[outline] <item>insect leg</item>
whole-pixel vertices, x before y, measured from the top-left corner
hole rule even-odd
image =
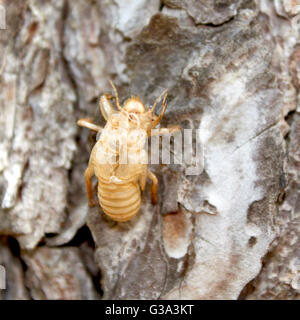
[[[91,207],[95,206],[97,203],[94,199],[92,184],[92,183],[91,179],[94,174],[94,170],[92,166],[90,164],[85,171],[85,179],[87,194],[89,205]]]
[[[163,103],[162,104],[162,108],[161,112],[155,121],[153,122],[152,127],[155,128],[159,123],[162,119],[167,107],[167,101],[168,91],[166,90],[162,93],[164,93]],[[154,108],[151,109],[154,111]]]
[[[148,169],[147,174],[147,176],[152,180],[151,195],[152,204],[156,204],[158,199],[157,199],[158,181],[157,177],[150,171]]]
[[[114,113],[118,112],[116,108],[112,105],[111,101],[114,97],[112,95],[108,94],[103,94],[100,98],[99,103],[100,111],[106,121],[110,121],[109,120],[113,113]]]
[[[89,129],[97,132],[101,132],[103,129],[103,128],[97,125],[93,124],[91,120],[87,118],[83,118],[85,119],[81,119],[77,121],[77,124],[80,126],[85,127]]]
[[[141,190],[144,191],[146,182],[147,174],[148,174],[147,172],[147,168],[144,172],[144,173],[141,174],[139,181]]]
[[[161,93],[161,94],[155,101],[152,107],[151,112],[154,113],[157,105],[158,103],[165,94],[165,100],[168,93],[168,89],[165,90]]]

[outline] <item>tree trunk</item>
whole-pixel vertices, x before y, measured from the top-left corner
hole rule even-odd
[[[1,299],[300,299],[300,294],[300,152],[300,112],[298,97],[300,85],[299,7],[294,1],[210,0],[143,0],[139,1],[83,0],[1,0],[0,5],[0,119],[0,264],[6,268],[6,290],[0,290]],[[184,129],[192,129],[198,136],[194,139],[202,153],[193,156],[196,163],[203,161],[203,171],[190,176],[191,163],[149,165],[159,179],[159,201],[156,206],[151,203],[148,182],[139,214],[129,222],[119,223],[109,220],[100,207],[88,208],[83,174],[97,136],[76,125],[78,118],[95,118],[94,122],[105,125],[98,108],[98,98],[102,93],[111,92],[110,79],[117,85],[121,102],[132,95],[138,95],[147,104],[152,104],[165,87],[169,89],[168,108],[161,126],[180,125]]]

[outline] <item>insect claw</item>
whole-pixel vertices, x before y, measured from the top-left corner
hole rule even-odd
[[[152,205],[156,205],[158,201],[157,196],[158,195],[153,194],[152,193],[151,198]]]
[[[97,204],[98,203],[94,200],[90,202],[89,203],[89,207],[95,207]]]

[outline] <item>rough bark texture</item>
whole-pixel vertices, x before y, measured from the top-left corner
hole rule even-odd
[[[7,270],[7,290],[0,291],[2,299],[294,299],[300,299],[300,109],[298,99],[300,84],[300,3],[291,0],[271,1],[234,0],[230,1],[148,0],[103,0],[94,1],[78,0],[1,0],[0,4],[6,11],[6,29],[0,31],[0,262]],[[100,207],[88,209],[83,176],[96,135],[75,126],[79,117],[94,117],[96,122],[103,124],[98,107],[98,96],[110,90],[109,79],[115,80],[122,101],[132,94],[139,95],[145,103],[151,104],[164,88],[169,88],[168,109],[162,125],[175,124],[198,130],[205,170],[199,175],[185,175],[189,165],[152,165],[151,169],[159,176],[159,203],[154,207],[150,202],[148,187],[143,196],[143,204],[139,215],[127,223],[115,223],[105,216]]]

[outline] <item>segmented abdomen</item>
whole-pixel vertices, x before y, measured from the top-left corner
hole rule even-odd
[[[98,195],[99,201],[104,212],[111,218],[116,221],[121,222],[127,221],[134,217],[140,209],[141,203],[141,194],[140,187],[137,182],[129,182],[124,184],[104,183],[98,180]]]

